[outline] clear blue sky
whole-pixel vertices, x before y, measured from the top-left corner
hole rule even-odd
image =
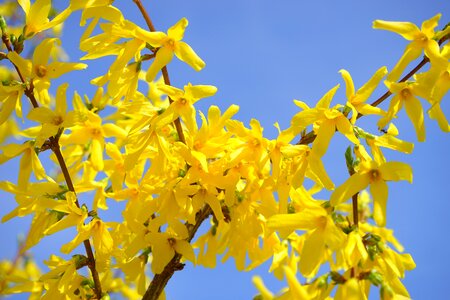
[[[313,106],[323,94],[337,83],[341,83],[341,88],[335,99],[343,99],[345,88],[338,70],[345,68],[350,72],[358,88],[379,68],[386,65],[390,70],[401,55],[407,43],[397,34],[372,29],[372,21],[376,19],[410,21],[419,25],[439,12],[443,14],[440,26],[450,21],[450,4],[446,1],[422,1],[418,0],[400,1],[300,1],[234,0],[220,1],[200,0],[195,1],[167,0],[163,1],[143,1],[149,12],[157,29],[164,31],[184,16],[190,21],[184,40],[189,43],[208,65],[198,74],[183,63],[174,63],[168,67],[173,85],[182,86],[189,81],[195,84],[211,84],[217,86],[219,91],[214,97],[203,100],[198,106],[204,111],[212,104],[225,108],[232,104],[240,104],[240,112],[235,117],[247,123],[252,117],[261,121],[267,137],[274,138],[276,131],[272,125],[276,121],[285,129],[296,110],[292,100],[299,99]],[[387,227],[393,228],[396,236],[415,260],[418,268],[408,273],[404,282],[413,299],[443,299],[448,293],[449,242],[447,238],[450,225],[449,211],[448,180],[450,137],[440,131],[436,122],[426,119],[427,141],[421,144],[417,143],[411,156],[386,153],[389,158],[409,163],[415,172],[413,185],[405,183],[390,184],[389,191]],[[272,292],[286,285],[267,273],[268,264],[250,273],[239,273],[235,270],[233,262],[229,261],[213,270],[187,265],[184,271],[176,273],[169,283],[166,292],[169,299],[250,299],[257,293],[250,280],[255,273],[261,275]],[[25,231],[30,219],[11,221],[0,226],[4,246],[0,247],[0,258],[13,257],[16,234]],[[334,138],[337,156],[328,155],[325,165],[336,184],[344,182],[341,174],[345,174],[344,145]],[[73,60],[81,56],[79,51],[70,51],[76,45],[81,31],[72,29],[78,22],[78,18],[71,18],[67,26],[71,30],[63,37],[63,44]],[[413,126],[402,112],[397,123],[401,138],[416,142]],[[144,25],[131,0],[124,0],[117,4],[128,17]],[[0,214],[10,211],[15,205],[12,196],[2,194]],[[78,80],[77,89],[82,93],[93,94],[93,89],[88,87],[87,80],[68,76],[67,81]],[[15,180],[16,176],[11,164],[0,166],[1,179]],[[38,261],[48,258],[49,248],[37,247],[33,252]],[[450,98],[447,94],[442,104],[444,112],[450,118]],[[46,247],[60,247],[60,242],[43,239]],[[376,132],[374,119],[364,125]],[[102,74],[91,69],[89,79]],[[375,97],[384,93],[384,88],[375,92]]]

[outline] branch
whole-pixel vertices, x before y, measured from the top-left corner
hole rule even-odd
[[[175,272],[183,269],[184,265],[180,262],[182,255],[176,253],[169,263],[167,264],[162,273],[155,275],[147,290],[142,299],[143,300],[158,300],[160,295],[164,289],[168,282]],[[194,225],[190,224],[185,224],[188,229],[189,235],[187,241],[189,242],[192,240],[201,224],[212,214],[212,211],[208,204],[203,209],[198,212],[196,218],[196,222]]]
[[[46,144],[53,152],[57,158],[59,164],[65,179],[67,185],[70,191],[76,193],[67,167],[59,146],[59,138],[60,132],[54,136],[49,138],[48,143],[46,141]],[[83,242],[88,258],[88,262],[87,264],[91,272],[93,278],[94,284],[94,291],[97,299],[100,299],[102,296],[102,290],[100,281],[98,273],[96,269],[96,263],[92,248],[89,239]],[[25,83],[27,83],[20,70],[15,64],[11,62],[14,66],[16,70],[21,81],[26,85],[24,93],[29,99],[35,109],[39,107],[33,91],[34,90],[33,81],[30,82],[29,86]],[[11,43],[6,33],[4,31],[2,34],[2,40],[9,52],[14,51],[12,47]],[[76,196],[76,202],[77,207],[81,207]]]

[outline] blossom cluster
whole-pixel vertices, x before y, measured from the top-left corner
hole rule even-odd
[[[409,22],[374,21],[373,28],[396,32],[409,41],[402,57],[391,71],[382,66],[360,87],[356,89],[349,71],[341,70],[346,99],[333,105],[333,98],[340,85],[333,86],[313,107],[295,99],[298,111],[273,140],[265,137],[260,123],[253,118],[248,125],[233,118],[240,108],[234,104],[223,111],[213,104],[205,114],[195,107],[196,102],[216,94],[217,88],[211,85],[194,85],[187,81],[183,87],[171,86],[167,65],[177,58],[199,72],[206,64],[183,39],[189,22],[184,17],[165,32],[156,30],[140,0],[135,0],[149,28],[143,28],[129,20],[108,0],[74,0],[61,12],[51,11],[51,0],[20,1],[1,4],[4,15],[0,20],[2,33],[0,103],[0,164],[20,157],[18,182],[1,181],[0,188],[14,195],[17,206],[2,217],[2,222],[32,214],[32,224],[15,262],[0,262],[0,294],[30,293],[30,299],[104,299],[116,293],[130,299],[163,299],[165,282],[186,263],[215,268],[219,254],[226,260],[234,258],[237,270],[250,270],[272,259],[270,270],[277,279],[286,279],[288,287],[277,294],[270,292],[258,276],[253,279],[261,299],[367,299],[372,285],[378,287],[382,299],[408,299],[409,295],[401,280],[407,271],[415,267],[414,261],[386,226],[387,181],[412,181],[412,170],[408,164],[387,159],[382,151],[388,149],[410,154],[414,144],[399,139],[394,122],[403,106],[420,143],[425,141],[424,104],[429,118],[437,121],[443,131],[450,132],[450,126],[439,105],[450,87],[450,27],[438,29],[439,14],[423,22],[421,29]],[[68,93],[70,82],[54,87],[54,80],[69,72],[80,72],[89,67],[89,62],[108,56],[114,59],[104,74],[90,81],[98,90],[92,98]],[[348,178],[342,185],[335,185],[321,160],[331,147],[332,136],[341,134],[349,141],[346,156]],[[63,50],[59,37],[64,22],[81,10],[80,26],[85,28],[78,47],[85,53],[80,62],[62,62]],[[26,254],[44,238],[65,230],[76,233],[44,262],[48,270],[43,270]],[[373,133],[359,127],[358,119],[366,115],[377,115],[379,132]],[[120,220],[104,221],[104,214],[119,202],[125,203]],[[421,65],[430,64],[426,71],[416,70],[402,78],[409,65],[423,54]],[[368,101],[383,81],[388,91],[386,99]],[[50,153],[53,171],[42,162],[43,153]],[[37,44],[30,57],[25,57],[22,50],[33,43]],[[23,11],[23,23],[12,25],[20,7]],[[207,224],[207,229],[196,237],[200,224]],[[390,101],[386,111],[379,107],[381,101]],[[12,136],[20,137],[21,142],[10,141]]]

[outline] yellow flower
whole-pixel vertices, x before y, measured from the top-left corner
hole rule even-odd
[[[108,230],[108,228],[104,222],[98,218],[94,218],[89,224],[85,225],[84,224],[77,228],[78,232],[74,239],[69,242],[61,247],[61,252],[67,254],[73,251],[79,244],[88,239],[92,237],[93,241],[93,245],[96,252],[96,258],[103,262],[109,260],[109,256],[113,249],[113,245],[114,243],[111,235]]]
[[[50,55],[56,44],[60,45],[60,40],[56,38],[49,38],[42,41],[35,49],[32,60],[27,60],[23,58],[16,52],[9,52],[8,55],[9,60],[18,67],[22,75],[27,79],[31,80],[36,91],[40,101],[46,104],[50,102],[48,91],[52,79],[58,78],[64,74],[74,70],[81,70],[87,68],[86,64],[79,63],[57,62],[58,61],[49,62]]]
[[[310,278],[314,277],[324,260],[327,249],[330,248],[334,250],[339,249],[341,245],[345,242],[345,235],[340,228],[337,227],[332,219],[324,208],[317,202],[312,202],[310,208],[306,208],[299,213],[289,214],[280,214],[270,217],[267,222],[267,226],[272,229],[279,230],[307,230],[308,232],[300,254],[300,261],[299,265],[301,273],[306,277]]]
[[[74,227],[81,228],[84,224],[84,222],[88,216],[88,213],[85,207],[80,208],[76,205],[77,199],[75,193],[70,191],[65,194],[66,202],[59,205],[53,207],[53,210],[61,212],[66,214],[63,218],[56,223],[49,227],[44,233],[48,235],[52,234],[70,227]]]
[[[197,55],[189,45],[182,41],[185,29],[188,25],[188,19],[183,18],[175,24],[175,25],[168,29],[167,34],[168,35],[162,34],[158,40],[148,41],[154,47],[159,47],[154,61],[148,70],[146,78],[148,82],[154,80],[158,72],[172,60],[174,54],[182,61],[189,65],[197,71],[200,71],[205,65],[204,61]]]
[[[407,180],[412,183],[412,171],[410,166],[404,163],[398,162],[388,162],[378,163],[375,161],[362,161],[359,166],[358,171],[354,174],[344,183],[334,191],[330,198],[331,205],[335,206],[349,199],[354,195],[370,185],[370,191],[374,200],[374,218],[379,226],[385,226],[386,222],[386,206],[388,194],[388,187],[385,181],[392,181]]]
[[[25,38],[29,38],[33,36],[38,33],[56,26],[60,24],[65,21],[67,17],[71,14],[71,11],[67,9],[62,12],[50,21],[49,22],[48,16],[50,12],[51,8],[51,0],[36,0],[31,6],[30,0],[18,0],[18,2],[24,11],[26,18],[26,22],[24,30],[24,34]]]
[[[382,67],[370,78],[368,82],[362,86],[359,90],[355,92],[355,88],[351,77],[349,72],[343,69],[340,72],[345,82],[346,86],[346,93],[347,101],[346,105],[352,109],[351,123],[354,124],[359,113],[363,115],[376,114],[380,115],[384,114],[383,110],[365,103],[370,96],[377,87],[382,78],[388,73],[386,67]]]
[[[196,111],[193,105],[200,99],[212,96],[217,92],[217,88],[209,85],[193,85],[189,83],[184,87],[184,91],[168,85],[163,85],[159,86],[159,89],[170,97],[174,101],[170,105],[159,117],[158,126],[163,126],[172,122],[177,118],[181,117],[190,132],[194,132],[197,130]]]
[[[418,141],[422,142],[425,141],[425,128],[423,110],[421,103],[415,96],[419,87],[417,83],[407,82],[402,82],[398,83],[387,81],[384,83],[394,95],[390,102],[390,105],[386,116],[382,118],[378,121],[378,126],[381,128],[385,127],[397,114],[399,112],[403,105],[405,105],[405,110],[415,129]]]
[[[169,228],[167,232],[148,232],[145,237],[145,239],[152,247],[152,253],[153,259],[151,265],[152,272],[155,274],[159,274],[163,271],[165,267],[175,255],[177,253],[182,255],[189,260],[195,263],[195,254],[191,245],[186,239],[189,237],[188,232],[185,226],[179,221],[169,222]],[[154,226],[161,220],[154,219],[150,222],[149,226]]]
[[[415,24],[408,22],[397,22],[378,20],[373,21],[373,28],[378,29],[382,29],[392,31],[401,35],[407,40],[411,41],[406,48],[403,55],[386,79],[390,81],[397,81],[409,63],[420,56],[423,50],[426,56],[430,59],[431,63],[436,63],[438,64],[446,60],[440,55],[440,48],[438,43],[435,39],[435,29],[442,14],[438,14],[430,19],[423,22],[420,30]]]
[[[339,85],[336,85],[323,96],[317,103],[315,108],[310,108],[304,103],[300,101],[295,102],[297,105],[305,109],[297,114],[291,119],[291,129],[296,135],[312,124],[315,125],[314,130],[317,135],[313,143],[312,149],[320,158],[326,153],[329,143],[335,132],[337,130],[347,137],[352,142],[359,145],[359,141],[353,131],[353,126],[343,113],[338,110],[339,106],[328,108],[334,95],[339,87]]]
[[[63,84],[58,87],[56,94],[56,106],[54,111],[46,107],[39,107],[31,110],[28,115],[28,119],[42,123],[42,127],[37,137],[35,146],[39,148],[49,137],[57,135],[59,131],[65,128],[72,127],[80,122],[84,121],[84,116],[80,112],[74,111],[66,112],[67,108],[66,93],[69,84]]]
[[[40,180],[45,178],[50,181],[54,181],[46,175],[45,170],[42,165],[35,150],[34,142],[28,141],[22,144],[8,144],[0,148],[4,152],[0,154],[0,164],[1,164],[9,160],[22,154],[23,155],[20,161],[20,166],[18,180],[18,186],[22,188],[26,188],[29,183],[29,179],[31,175],[31,170],[39,181]]]
[[[90,156],[90,160],[95,170],[99,171],[104,169],[103,153],[105,142],[105,138],[112,137],[116,137],[119,141],[125,139],[126,135],[125,130],[112,123],[102,124],[102,120],[100,116],[88,110],[87,115],[87,119],[84,123],[75,126],[71,128],[72,132],[67,136],[62,136],[60,142],[65,145],[70,144],[87,145],[91,154]]]

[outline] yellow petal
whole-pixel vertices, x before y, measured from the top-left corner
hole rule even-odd
[[[325,248],[323,233],[321,230],[317,229],[312,234],[307,237],[305,241],[301,252],[300,257],[299,267],[300,271],[305,277],[310,278],[314,277],[317,272],[319,267],[321,264],[323,259],[323,255]]]
[[[41,66],[46,66],[48,63],[48,61],[55,43],[59,45],[61,44],[60,40],[56,38],[47,38],[40,42],[40,43],[36,48],[33,54],[33,63],[34,67]]]
[[[365,102],[370,96],[377,87],[382,79],[388,73],[387,68],[383,66],[375,72],[375,74],[359,89],[356,93],[358,97],[357,98],[359,102]]]
[[[355,135],[353,129],[353,127],[349,120],[343,116],[337,118],[335,122],[337,130],[344,135],[352,142],[355,144],[359,144],[359,140],[358,139]]]
[[[41,123],[52,123],[52,122],[57,115],[54,111],[46,107],[38,107],[32,109],[27,116],[28,119]]]
[[[172,60],[173,56],[173,51],[168,48],[164,47],[163,47],[158,50],[158,51],[154,60],[147,72],[146,79],[148,82],[153,81],[156,77],[157,73]]]
[[[324,187],[329,190],[335,189],[334,188],[334,184],[329,177],[321,160],[317,155],[316,153],[312,152],[311,151],[308,157],[309,165],[308,163],[309,171],[311,172],[315,175],[320,182],[319,183]]]
[[[272,292],[270,292],[264,284],[262,278],[258,276],[253,276],[252,279],[252,281],[256,288],[259,292],[263,298],[263,300],[272,300],[273,298],[274,297]]]
[[[413,176],[412,171],[412,169],[408,164],[400,162],[387,162],[387,163],[380,165],[379,170],[381,173],[382,178],[387,181],[393,181],[406,180],[412,183]]]
[[[210,85],[193,85],[189,84],[184,87],[184,88],[186,95],[194,100],[200,99],[212,96],[216,94],[217,90],[218,89],[214,86]]]
[[[373,28],[376,29],[381,29],[391,31],[397,33],[401,35],[406,39],[408,40],[412,40],[415,38],[415,34],[419,32],[420,31],[418,27],[414,24],[409,22],[399,22],[391,21],[375,20],[373,23]]]
[[[183,39],[184,34],[185,30],[188,25],[188,21],[186,18],[182,18],[174,25],[168,29],[168,36],[172,38],[176,41],[179,41]]]
[[[428,112],[429,116],[431,119],[435,119],[438,123],[439,126],[442,131],[446,132],[450,132],[450,126],[447,120],[445,115],[442,110],[439,103],[435,103],[430,109]]]
[[[355,89],[353,81],[350,74],[347,70],[343,69],[342,68],[339,72],[343,78],[345,82],[346,88],[346,96],[349,101],[355,94]]]
[[[313,151],[320,157],[324,156],[328,148],[328,146],[335,132],[336,128],[335,121],[326,119],[321,123],[317,133],[316,139],[314,141],[312,147],[312,151]]]
[[[83,63],[78,63],[58,62],[53,62],[48,65],[47,77],[52,79],[57,78],[69,72],[76,70],[81,70],[86,69],[88,65]]]
[[[414,60],[420,56],[422,52],[422,49],[411,45],[408,45],[405,50],[402,56],[394,67],[388,75],[387,80],[394,82],[398,80],[407,66]]]
[[[310,299],[311,297],[307,292],[307,291],[306,287],[300,284],[293,271],[289,268],[285,266],[283,266],[283,270],[284,270],[289,287],[289,290],[291,294],[292,299]]]
[[[368,174],[363,174],[355,173],[333,192],[330,198],[330,202],[332,206],[335,206],[350,199],[351,197],[368,186],[369,184],[369,178]]]
[[[1,106],[0,113],[0,125],[7,121],[8,119],[15,107],[16,106],[17,98],[15,95],[10,95],[5,98],[7,99],[2,99],[3,102]]]
[[[327,109],[330,107],[330,104],[337,90],[340,86],[339,84],[330,89],[321,99],[320,99],[316,105],[316,108],[320,108]]]
[[[379,227],[384,227],[386,224],[386,208],[388,193],[388,186],[384,180],[376,180],[370,184],[370,191],[372,195],[374,203],[374,212],[373,210],[374,219]]]
[[[299,213],[289,214],[280,214],[274,215],[267,220],[267,227],[276,230],[284,229],[291,230],[309,230],[317,228],[317,219],[321,216],[320,211],[316,211],[311,209],[309,210],[305,210]]]
[[[422,106],[420,102],[417,98],[412,96],[408,99],[404,101],[406,113],[413,124],[416,132],[417,137],[419,142],[421,142],[425,141],[425,128],[423,111]]]
[[[184,240],[176,240],[174,247],[175,251],[180,254],[187,259],[192,262],[195,263],[195,254],[193,249],[190,243]]]
[[[103,170],[104,166],[103,157],[103,146],[101,142],[97,139],[92,139],[91,150],[91,155],[90,160],[95,170],[99,171]]]
[[[186,63],[191,66],[194,70],[199,71],[204,68],[206,64],[205,63],[194,51],[188,44],[182,41],[180,41],[176,43],[177,46],[174,51],[176,56],[182,61]]]
[[[15,65],[16,65],[24,77],[30,77],[31,75],[32,69],[32,65],[31,61],[23,59],[18,53],[14,52],[9,52],[7,55],[8,59]]]

